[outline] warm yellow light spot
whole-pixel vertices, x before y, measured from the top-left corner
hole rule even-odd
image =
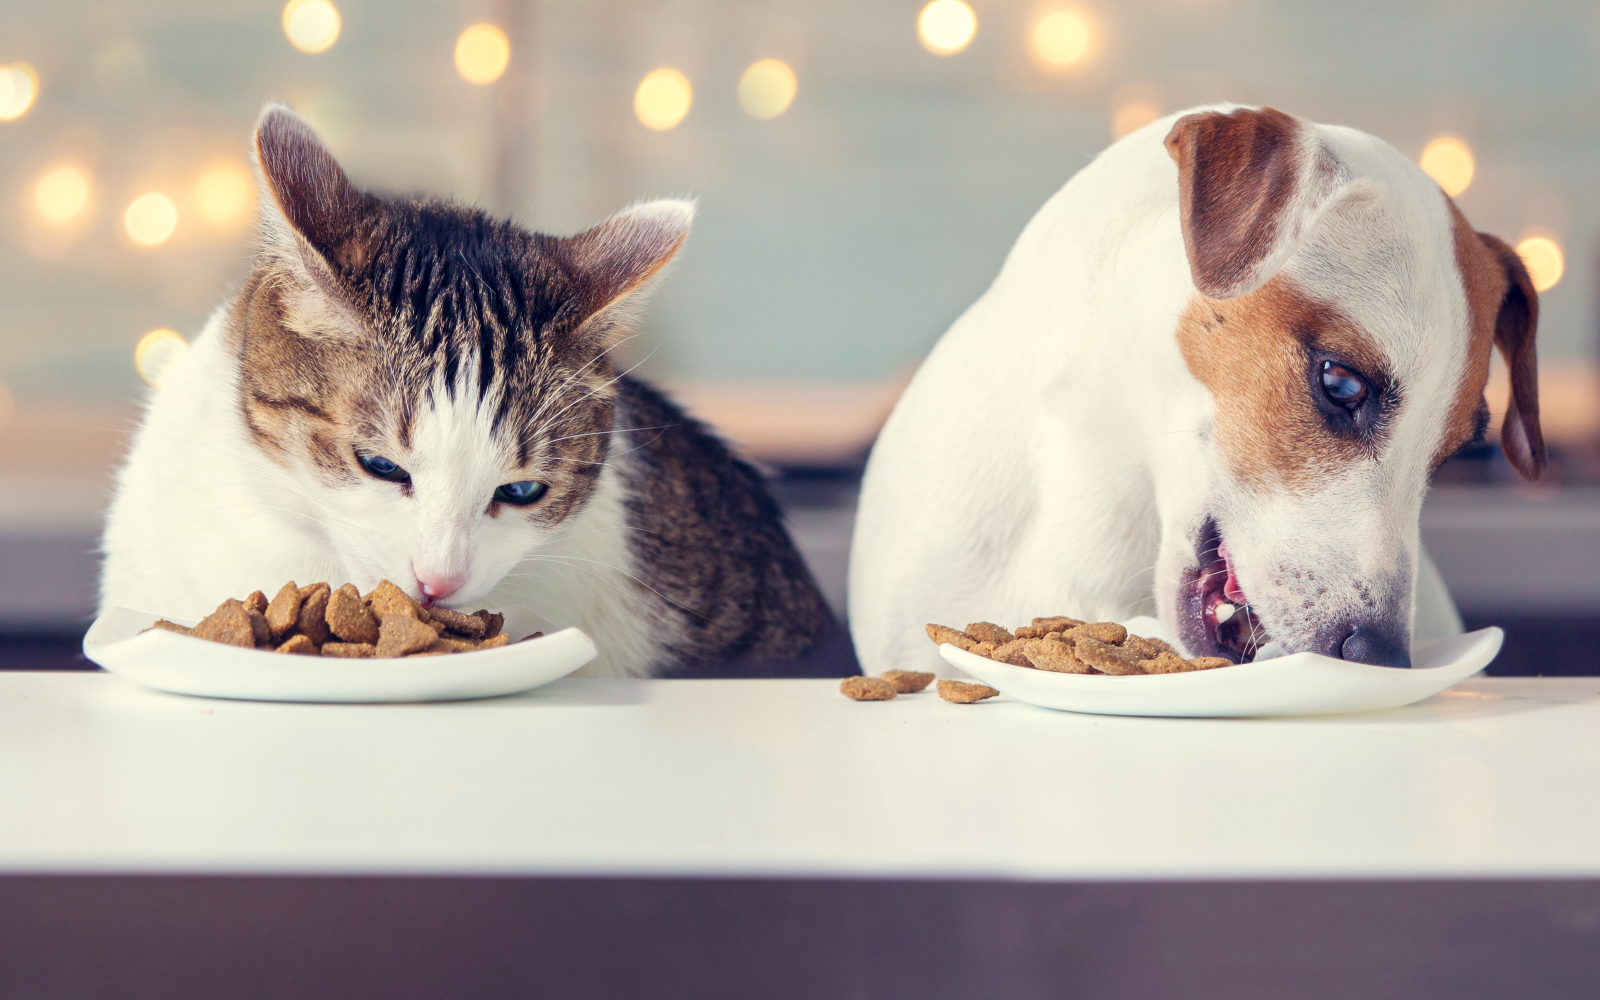
[[[342,23],[338,9],[328,0],[289,0],[282,11],[282,24],[284,32],[293,46],[302,52],[313,54],[324,52],[335,44],[340,34]]]
[[[29,64],[18,63],[0,66],[0,121],[11,121],[24,115],[32,106],[37,96],[39,87],[37,74]]]
[[[763,59],[750,65],[740,78],[737,94],[740,105],[750,115],[759,119],[776,118],[789,108],[797,92],[797,78],[792,68],[782,61],[775,59]]]
[[[178,214],[176,206],[171,198],[161,192],[148,192],[134,199],[124,212],[124,228],[129,237],[137,244],[149,247],[158,245],[169,239],[177,226]]]
[[[91,191],[90,179],[85,171],[73,165],[61,165],[51,169],[41,176],[34,188],[34,201],[39,213],[49,222],[59,224],[70,222],[80,216],[88,204]]]
[[[458,38],[455,49],[455,64],[459,74],[468,82],[479,85],[489,85],[501,77],[509,64],[511,49],[509,39],[500,28],[492,24],[480,23],[465,29]]]
[[[1561,279],[1564,273],[1564,254],[1558,242],[1549,236],[1536,235],[1526,237],[1516,245],[1516,252],[1522,260],[1537,291],[1541,293],[1555,286]]]
[[[134,351],[135,368],[145,382],[155,388],[161,387],[177,363],[182,360],[188,350],[188,344],[181,335],[171,329],[159,328],[150,331],[141,337]]]
[[[970,44],[977,30],[977,18],[972,8],[963,0],[933,0],[921,9],[917,22],[918,36],[924,48],[937,55],[946,56],[960,52]]]
[[[693,91],[689,80],[678,70],[670,68],[659,68],[650,72],[641,81],[634,96],[634,110],[639,121],[647,127],[658,131],[671,129],[682,121],[692,106]]]
[[[1036,20],[1029,34],[1029,43],[1034,56],[1048,68],[1065,68],[1080,63],[1090,54],[1094,41],[1094,26],[1088,14],[1078,10],[1057,10],[1045,14]]]
[[[235,222],[242,218],[253,202],[254,190],[251,176],[241,167],[234,164],[217,164],[206,169],[199,175],[194,184],[194,200],[201,216],[212,224],[223,225]]]
[[[1122,103],[1115,108],[1112,117],[1112,130],[1114,138],[1121,138],[1162,117],[1161,109],[1152,101],[1141,99],[1132,99]]]
[[[1428,143],[1419,160],[1420,167],[1441,186],[1447,195],[1454,197],[1465,191],[1473,179],[1475,171],[1474,157],[1468,144],[1457,136],[1438,136]]]

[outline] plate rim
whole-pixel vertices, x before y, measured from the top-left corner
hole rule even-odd
[[[1016,692],[1039,684],[1068,696],[1092,690],[1103,693],[1118,681],[1140,684],[1148,690],[1169,695],[1176,689],[1209,687],[1221,683],[1238,684],[1242,673],[1260,675],[1279,672],[1286,667],[1311,668],[1397,687],[1425,689],[1448,677],[1447,683],[1404,704],[1410,704],[1432,696],[1486,668],[1497,656],[1504,642],[1504,630],[1497,626],[1488,627],[1435,640],[1415,649],[1422,652],[1440,643],[1470,641],[1463,651],[1467,664],[1482,652],[1471,652],[1476,644],[1487,641],[1493,644],[1484,663],[1467,671],[1462,662],[1445,662],[1435,666],[1400,669],[1345,661],[1306,652],[1214,670],[1152,675],[1084,675],[1035,670],[988,659],[944,642],[938,649],[946,663],[970,673],[1018,701],[1053,710],[1133,717],[1175,717],[1173,712],[1155,707],[1148,711],[1124,711],[1102,706],[1066,708],[1045,704]],[[1333,708],[1325,712],[1208,711],[1191,717],[1258,717],[1319,714],[1346,714],[1357,710]]]
[[[571,627],[497,648],[426,659],[422,661],[294,657],[217,643],[147,626],[133,634],[109,641],[91,642],[95,633],[108,627],[128,627],[129,618],[154,621],[158,616],[118,606],[106,607],[86,631],[82,644],[84,655],[102,669],[149,688],[183,695],[237,700],[312,703],[413,703],[498,697],[534,689],[573,673],[598,657],[598,647],[581,628]],[[525,683],[515,678],[487,684],[494,690],[475,694],[439,694],[467,681],[488,682],[481,673],[514,673],[519,665],[531,673],[552,669],[547,662],[553,658],[573,661],[557,675]],[[300,675],[313,688],[332,681],[325,690],[292,697],[260,693],[262,670],[276,670],[285,683]],[[199,663],[179,663],[167,667],[146,661],[164,651],[179,651],[186,661],[196,652],[195,642],[211,647]],[[155,677],[165,669],[196,672],[194,683],[175,683]],[[340,681],[354,686],[377,681],[389,682],[364,695],[335,691]],[[432,688],[431,696],[395,695],[394,688]],[[234,676],[241,682],[232,692],[224,691]],[[276,661],[261,660],[258,656],[280,656]]]

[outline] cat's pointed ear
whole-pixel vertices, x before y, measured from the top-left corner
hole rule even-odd
[[[588,230],[560,241],[562,257],[572,271],[579,287],[583,312],[592,316],[642,288],[682,247],[695,214],[695,203],[689,200],[663,199],[631,206]]]
[[[363,224],[368,198],[357,191],[310,125],[287,106],[273,104],[266,107],[255,129],[254,146],[263,197],[263,233],[269,246],[287,258],[308,268],[319,281],[332,275],[314,274],[322,264],[335,272],[360,268],[364,255]]]

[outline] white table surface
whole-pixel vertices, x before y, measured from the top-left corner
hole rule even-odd
[[[0,673],[0,872],[271,872],[968,877],[1095,879],[1600,875],[1600,679],[1476,679],[1412,708],[1359,716],[1272,721],[1126,719],[1055,713],[1002,698],[972,706],[943,704],[931,691],[885,703],[850,703],[831,681],[562,681],[529,695],[474,703],[389,706],[315,706],[216,701],[161,694],[102,673]]]

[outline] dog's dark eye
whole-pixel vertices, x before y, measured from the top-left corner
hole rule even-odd
[[[1352,410],[1359,408],[1369,394],[1369,387],[1365,380],[1349,369],[1332,361],[1323,361],[1320,377],[1323,392],[1331,402]]]
[[[547,490],[547,485],[541,482],[533,481],[520,481],[502,485],[495,490],[494,499],[501,502],[517,505],[525,505],[530,504],[539,499]]]
[[[1306,371],[1308,393],[1329,429],[1334,434],[1373,444],[1382,436],[1386,414],[1393,412],[1399,403],[1399,391],[1391,376],[1381,369],[1360,371],[1336,355],[1313,349]]]
[[[409,473],[391,460],[381,456],[358,455],[358,460],[365,471],[376,478],[397,483],[405,483],[410,481]]]

